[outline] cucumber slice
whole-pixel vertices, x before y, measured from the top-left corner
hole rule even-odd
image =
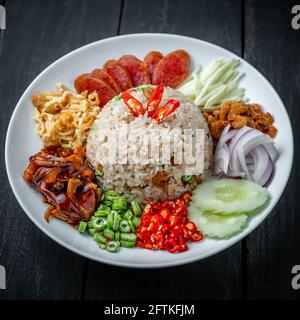
[[[228,238],[237,233],[246,225],[247,220],[248,216],[246,214],[232,215],[213,215],[204,213],[198,208],[192,205],[188,209],[188,213],[189,219],[195,223],[198,229],[202,231],[205,236],[215,238]]]
[[[254,211],[264,205],[269,200],[270,196],[267,190],[254,182],[246,180],[224,179],[218,180],[211,180],[200,185],[194,190],[192,200],[194,204],[207,214],[217,214],[228,215],[245,213],[246,214]]]

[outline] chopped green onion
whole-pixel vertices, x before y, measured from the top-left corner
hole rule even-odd
[[[115,101],[119,101],[121,98],[121,94],[117,94],[119,95],[115,96],[114,100],[115,98]]]
[[[136,244],[135,241],[127,241],[121,240],[120,242],[122,247],[129,248],[134,248]]]
[[[119,251],[120,247],[120,246],[119,242],[115,241],[110,241],[107,243],[106,250],[113,253]]]
[[[87,222],[83,221],[81,221],[78,227],[78,232],[83,233],[86,231],[87,226]]]
[[[99,246],[101,249],[106,249],[106,244],[100,243]]]
[[[103,171],[100,171],[97,167],[95,167],[95,171],[97,176],[103,176],[104,172],[103,174]]]
[[[134,201],[131,201],[131,206],[133,211],[136,216],[140,216],[141,214],[142,213],[138,203],[136,200],[132,200]]]
[[[193,175],[188,175],[184,176],[181,178],[184,183],[190,183],[192,181],[195,176]]]
[[[121,231],[120,239],[124,241],[135,242],[137,238],[136,234],[134,233],[122,233]]]
[[[114,233],[113,231],[109,229],[105,229],[103,232],[104,237],[108,239],[109,240],[113,240],[114,238]]]
[[[123,218],[120,222],[119,227],[120,231],[124,233],[129,233],[131,232],[131,228],[128,221],[124,219]]]
[[[143,84],[145,85],[141,85],[135,88],[138,90],[143,90],[149,87],[151,85],[147,84]]]

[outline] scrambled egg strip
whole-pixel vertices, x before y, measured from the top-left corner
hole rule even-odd
[[[44,145],[48,146],[52,145],[66,147],[74,149],[74,148],[85,145],[88,133],[92,126],[94,121],[100,110],[99,104],[100,100],[96,92],[89,94],[86,91],[81,94],[76,94],[62,85],[60,84],[57,91],[51,92],[39,92],[32,97],[32,102],[35,107],[34,114],[34,118],[37,123],[37,132],[41,137]]]

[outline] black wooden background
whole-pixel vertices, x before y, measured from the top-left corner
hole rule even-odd
[[[297,198],[300,182],[299,174],[300,100],[300,32],[291,28],[291,8],[298,1],[220,0],[78,0],[6,0],[7,29],[0,32],[0,142],[1,148],[0,163],[0,264],[6,266],[7,278],[7,290],[0,290],[0,299],[141,299],[145,298],[202,299],[296,299],[300,297],[300,292],[291,288],[291,267],[300,263],[300,207]],[[29,220],[17,202],[8,183],[4,161],[4,146],[7,127],[14,108],[23,91],[42,70],[58,58],[72,50],[93,41],[121,34],[138,32],[161,32],[182,34],[209,41],[233,51],[251,63],[269,79],[282,98],[289,113],[293,125],[296,151],[292,174],[284,194],[272,213],[260,227],[244,240],[223,252],[205,260],[183,266],[157,270],[138,270],[115,267],[87,260],[65,249],[48,238]]]

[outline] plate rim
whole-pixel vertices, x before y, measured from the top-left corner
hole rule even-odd
[[[114,36],[94,41],[72,50],[53,62],[39,73],[27,87],[19,99],[12,113],[7,129],[5,141],[5,165],[8,178],[13,193],[22,209],[34,224],[51,239],[70,251],[88,259],[98,262],[121,267],[141,269],[151,269],[173,267],[202,260],[214,255],[220,253],[226,249],[231,247],[254,231],[260,224],[264,222],[279,201],[287,185],[291,172],[294,160],[294,140],[293,131],[289,115],[284,104],[279,95],[273,86],[261,72],[241,57],[231,51],[213,43],[192,37],[177,34],[161,33],[131,33],[127,34]],[[119,38],[139,38],[148,37],[161,37],[183,39],[195,41],[215,48],[231,55],[240,60],[249,68],[260,76],[268,88],[273,92],[274,96],[283,107],[283,111],[288,120],[288,127],[286,129],[291,138],[291,160],[288,166],[287,174],[279,191],[277,201],[273,204],[268,206],[266,209],[268,211],[262,221],[256,221],[251,227],[246,229],[228,244],[225,242],[214,248],[208,251],[200,257],[196,255],[191,257],[168,262],[160,262],[156,264],[147,263],[135,265],[133,262],[124,262],[91,255],[82,250],[76,248],[64,241],[60,239],[44,225],[39,222],[32,214],[16,191],[16,187],[14,181],[9,161],[8,148],[9,143],[12,136],[12,125],[19,109],[22,101],[25,96],[44,74],[58,63],[66,58],[75,54],[80,51],[98,44],[113,41]]]

